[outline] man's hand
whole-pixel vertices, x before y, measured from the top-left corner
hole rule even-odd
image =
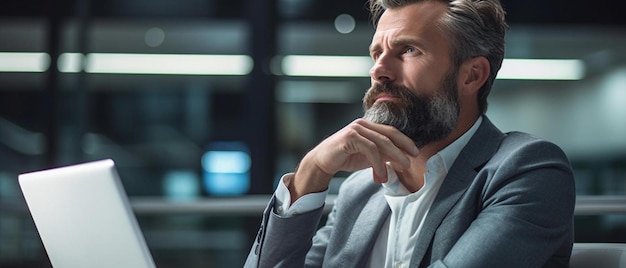
[[[417,156],[418,149],[411,139],[406,136],[395,128],[390,126],[370,122],[364,119],[357,119],[322,142],[305,155],[296,171],[295,176],[285,182],[291,194],[292,203],[305,194],[323,191],[327,188],[333,175],[339,171],[353,171],[365,168],[372,167],[375,182],[382,183],[387,181],[387,172],[385,163],[389,161],[404,168],[410,168],[409,156]]]

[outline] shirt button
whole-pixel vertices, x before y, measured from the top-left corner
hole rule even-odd
[[[402,268],[403,266],[401,262],[397,262],[394,264],[394,268]]]

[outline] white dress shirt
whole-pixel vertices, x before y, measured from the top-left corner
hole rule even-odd
[[[388,182],[381,184],[385,192],[385,198],[391,210],[391,215],[386,220],[378,236],[368,262],[368,267],[387,267],[392,268],[408,267],[425,218],[439,190],[441,185],[449,170],[461,151],[473,136],[482,121],[482,117],[480,117],[469,130],[455,141],[427,160],[427,172],[424,176],[424,185],[421,189],[414,193],[409,192],[401,182],[392,168],[388,164]],[[293,172],[283,176],[275,192],[276,200],[275,213],[287,217],[314,210],[323,205],[328,191],[304,195],[291,206],[290,193],[282,180],[287,176],[294,176]]]

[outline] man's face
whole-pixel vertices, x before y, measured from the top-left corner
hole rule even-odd
[[[457,87],[457,70],[452,66],[448,40],[437,24],[440,18],[445,12],[447,6],[439,2],[429,1],[410,5],[400,8],[387,10],[380,19],[369,50],[375,64],[370,71],[372,86],[364,97],[365,118],[374,122],[392,125],[414,140],[417,146],[421,147],[432,142],[445,138],[456,125],[460,108]]]

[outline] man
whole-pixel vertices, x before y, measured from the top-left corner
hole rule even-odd
[[[567,267],[573,241],[574,180],[567,158],[558,146],[523,133],[501,133],[485,116],[487,96],[503,59],[505,29],[504,12],[498,0],[370,0],[370,7],[377,25],[369,50],[374,63],[370,72],[372,85],[364,98],[365,115],[323,141],[304,156],[296,171],[283,177],[264,215],[262,224],[246,263],[247,267]],[[325,226],[317,230],[330,178],[338,171],[356,171],[343,184]]]

